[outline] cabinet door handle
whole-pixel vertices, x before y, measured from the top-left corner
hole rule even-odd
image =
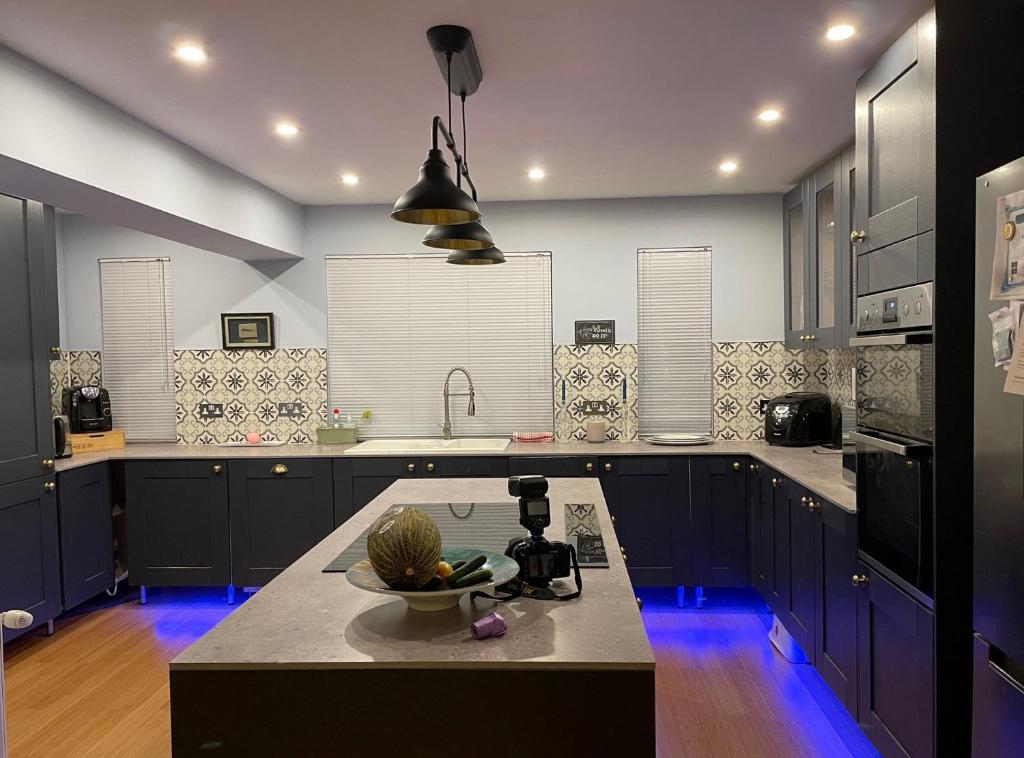
[[[215,474],[221,474],[223,470],[223,466],[220,464],[215,464],[212,468],[212,472]]]
[[[616,524],[616,517],[613,515],[611,515],[610,517],[613,525]]]
[[[624,562],[628,562],[628,555],[624,547],[620,546],[620,551]]]
[[[611,463],[605,463],[604,465],[604,469],[606,472],[610,472],[614,469]]]
[[[815,341],[816,339],[816,335],[812,334],[808,334],[806,338],[807,338],[807,341]]]
[[[802,506],[807,507],[810,501],[810,498],[804,496],[800,498],[800,502]]]
[[[594,466],[592,462],[587,462],[585,466],[585,470],[589,473],[589,472],[593,472],[594,468]]]
[[[782,479],[780,478],[772,478],[771,481],[772,486],[777,487],[781,485],[782,483]]]
[[[750,465],[749,463],[749,468],[750,472],[755,473],[758,471],[758,465],[753,463],[751,463]]]
[[[43,487],[46,492],[53,492],[56,490],[56,486],[55,482],[48,481],[44,483]]]
[[[870,581],[870,577],[866,575],[862,574],[854,574],[852,578],[852,582],[853,586],[859,588],[868,585]]]
[[[55,465],[55,460],[50,458],[46,458],[42,460],[42,467],[47,470],[52,470]]]
[[[278,476],[288,474],[288,469],[284,464],[280,464],[280,463],[273,466],[271,470],[271,473]]]
[[[642,611],[643,609],[643,603],[642,599],[638,596],[636,596],[635,599],[636,602],[639,610]]]
[[[411,463],[407,464],[407,471],[411,472],[415,472],[416,468],[415,464],[414,463]]]
[[[734,471],[740,471],[741,469],[741,465],[739,461],[732,463],[732,467]]]
[[[813,500],[808,500],[807,506],[808,510],[812,513],[819,511],[821,507],[820,503]]]
[[[426,467],[428,472],[433,472],[435,469],[435,464],[433,463],[428,463]]]
[[[865,240],[867,236],[866,232],[859,230],[855,230],[850,232],[850,241],[853,243],[859,243]]]
[[[61,348],[58,346],[51,346],[49,349],[51,354],[54,355],[58,355],[58,357],[61,353]]]

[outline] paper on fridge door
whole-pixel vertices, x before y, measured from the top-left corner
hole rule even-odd
[[[990,299],[1003,300],[1024,297],[1024,190],[996,198],[996,226],[995,245],[990,293]]]
[[[1007,376],[1004,385],[1004,392],[1019,395],[1024,395],[1024,329],[1017,328],[1014,339],[1013,354],[1007,367]]]

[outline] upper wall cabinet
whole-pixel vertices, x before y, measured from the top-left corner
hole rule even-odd
[[[843,152],[840,161],[840,209],[836,219],[836,239],[839,251],[839,270],[837,275],[838,293],[838,320],[836,326],[836,347],[847,347],[849,339],[856,335],[857,313],[856,309],[857,287],[857,245],[850,237],[857,219],[856,166],[856,149],[852,146]]]
[[[5,327],[2,340],[3,359],[0,363],[0,382],[5,394],[4,433],[0,439],[0,484],[36,477],[53,471],[53,443],[50,413],[46,301],[44,254],[44,207],[32,201],[0,194],[0,279],[0,309]]]
[[[858,290],[861,294],[932,280],[934,270],[935,168],[935,11],[929,11],[893,44],[858,81],[856,100],[856,196],[859,200],[857,219],[851,237],[858,242],[859,265]]]
[[[784,196],[783,219],[786,319],[786,344],[788,348],[837,347],[843,331],[843,300],[841,288],[844,281],[840,232],[844,207],[842,196],[842,160],[839,156],[827,163]]]

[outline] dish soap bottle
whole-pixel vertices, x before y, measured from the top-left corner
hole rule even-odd
[[[342,428],[341,416],[340,408],[334,408],[332,412],[331,428]]]

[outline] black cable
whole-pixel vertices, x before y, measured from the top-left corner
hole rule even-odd
[[[466,96],[464,92],[460,93],[462,113],[463,145],[463,155],[462,155],[464,164],[468,167],[467,131],[466,127],[465,106]]]

